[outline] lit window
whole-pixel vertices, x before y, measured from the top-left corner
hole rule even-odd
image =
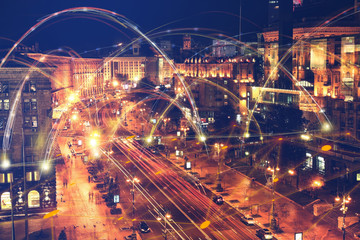
[[[37,100],[35,99],[31,99],[31,110],[37,110]]]
[[[38,126],[37,117],[36,116],[32,116],[31,122],[32,120],[32,126],[33,128],[37,128]]]
[[[26,172],[26,181],[32,181],[32,172]]]
[[[13,182],[13,173],[7,173],[7,182]]]
[[[39,171],[34,171],[34,181],[39,181],[40,180],[40,176]]]
[[[319,173],[320,173],[324,174],[325,172],[325,159],[323,157],[319,156],[318,157],[318,169]]]
[[[6,174],[2,173],[0,175],[0,183],[5,183],[5,175]]]
[[[36,92],[36,85],[34,84],[30,84],[30,92]]]
[[[305,165],[304,167],[308,169],[312,169],[313,163],[312,155],[310,153],[306,153],[306,158]]]
[[[5,99],[3,100],[4,104],[4,110],[9,110],[10,108],[10,104],[9,99]]]

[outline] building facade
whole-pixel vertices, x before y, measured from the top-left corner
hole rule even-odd
[[[0,171],[0,197],[1,201],[0,210],[0,214],[5,215],[9,214],[13,205],[14,213],[23,213],[26,208],[31,212],[49,211],[56,208],[56,183],[54,162],[51,164],[47,170],[44,170],[43,165],[47,137],[51,129],[51,115],[52,111],[51,102],[51,83],[49,77],[55,69],[48,68],[30,72],[30,68],[0,68],[0,83],[1,87],[0,98],[0,137],[2,144],[5,148],[9,145],[9,149],[5,151],[2,148],[2,163],[8,160],[10,164],[7,168],[3,165]],[[10,139],[4,138],[5,129],[7,125],[7,121],[12,114],[16,114],[15,116]],[[13,112],[11,108],[15,102],[18,91],[22,91],[17,108]],[[23,89],[18,89],[22,81],[25,81]]]

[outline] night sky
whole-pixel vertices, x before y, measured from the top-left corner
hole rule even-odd
[[[75,7],[94,7],[107,9],[123,15],[138,25],[139,29],[146,32],[173,21],[177,21],[161,28],[156,31],[164,31],[182,28],[199,28],[199,32],[204,33],[200,28],[210,28],[215,30],[206,32],[206,34],[221,33],[231,36],[237,35],[239,27],[239,0],[230,1],[208,0],[183,0],[179,1],[159,0],[154,1],[142,0],[135,1],[107,0],[62,0],[58,1],[44,0],[13,0],[2,0],[0,4],[0,17],[1,21],[0,40],[0,46],[3,52],[11,45],[9,41],[1,38],[17,40],[41,18],[49,14],[62,10]],[[127,42],[136,35],[112,23],[112,27],[82,14],[69,14],[57,18],[35,30],[23,43],[27,45],[31,45],[38,41],[41,50],[45,51],[67,46],[79,52],[113,45],[119,42]],[[266,8],[264,4],[265,0],[253,0],[249,1],[243,0],[244,4],[243,9],[243,32],[255,36],[253,32],[261,30],[266,18]],[[114,27],[122,31],[117,31]]]

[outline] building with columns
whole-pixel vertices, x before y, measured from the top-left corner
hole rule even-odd
[[[56,190],[55,163],[50,161],[50,164],[44,168],[44,159],[48,135],[50,132],[52,124],[51,87],[50,77],[55,69],[51,68],[40,68],[34,71],[29,68],[0,68],[0,140],[2,144],[1,157],[2,168],[0,168],[0,201],[1,199],[0,212],[1,215],[9,215],[13,205],[14,214],[24,213],[25,208],[30,212],[36,212],[49,211],[56,208]],[[15,115],[10,139],[4,138],[6,131],[7,121]],[[18,105],[16,109],[12,111],[11,106],[18,100]],[[25,81],[22,90],[18,87]],[[9,163],[8,166],[3,165],[5,162]],[[16,95],[20,91],[22,95]],[[9,150],[4,151],[4,148]]]

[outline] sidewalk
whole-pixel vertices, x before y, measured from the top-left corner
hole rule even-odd
[[[269,227],[271,216],[271,210],[272,194],[271,189],[265,186],[260,182],[257,181],[253,182],[251,178],[223,164],[221,167],[222,185],[224,192],[216,193],[218,162],[213,159],[217,159],[202,154],[195,159],[192,154],[186,154],[193,162],[193,167],[192,172],[197,172],[202,183],[208,188],[212,190],[215,194],[222,195],[227,202],[245,215],[252,215],[260,226]],[[299,232],[303,232],[304,236],[304,240],[313,240],[342,239],[342,233],[334,226],[325,221],[320,217],[316,217],[307,210],[304,209],[302,205],[289,198],[277,193],[275,199],[275,213],[281,230],[275,234],[276,238],[284,240],[294,239],[294,233]],[[180,168],[184,169],[184,160],[171,154],[170,160]],[[276,190],[285,188],[277,184]],[[347,239],[351,239],[347,235]]]
[[[59,214],[54,218],[55,232],[56,240],[59,235],[61,230],[65,229],[68,239],[122,239],[131,234],[130,230],[121,231],[121,229],[129,226],[125,214],[117,215],[111,215],[110,210],[105,204],[98,190],[95,189],[96,183],[89,183],[87,170],[80,157],[72,157],[69,159],[66,158],[64,165],[57,165],[57,198]],[[61,152],[63,156],[71,155],[70,151],[67,145],[68,138],[59,138],[59,144]]]

